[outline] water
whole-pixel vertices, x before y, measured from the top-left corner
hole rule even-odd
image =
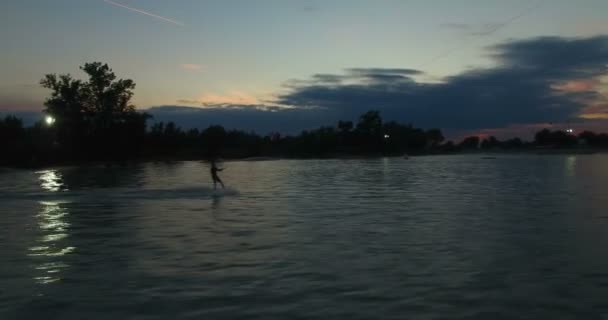
[[[0,170],[0,319],[442,319],[608,319],[608,155],[561,156],[507,155],[488,160],[476,155],[424,157],[353,160],[291,160],[251,162],[227,162],[221,175],[231,190],[220,193],[212,192],[207,164],[196,162],[148,163],[122,167],[84,166],[34,171]]]

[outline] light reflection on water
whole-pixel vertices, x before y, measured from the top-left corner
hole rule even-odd
[[[68,191],[67,187],[63,183],[61,174],[56,170],[46,170],[37,172],[40,176],[39,179],[41,188],[47,191],[53,192],[64,191]]]
[[[35,271],[33,279],[36,283],[45,285],[60,281],[64,272],[69,268],[69,265],[63,261],[63,257],[75,251],[75,247],[69,245],[69,234],[70,224],[68,221],[69,212],[66,206],[71,202],[67,201],[39,201],[40,210],[36,217],[39,236],[34,245],[29,248],[28,256],[33,260]],[[39,172],[40,187],[48,192],[68,191],[64,184],[60,173],[55,170],[48,170]]]
[[[569,155],[571,156],[567,156],[565,160],[566,161],[565,170],[566,168],[566,173],[568,176],[572,176],[575,174],[577,157],[576,155]]]

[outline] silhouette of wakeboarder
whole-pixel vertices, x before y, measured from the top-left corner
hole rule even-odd
[[[218,168],[216,164],[216,160],[212,158],[211,163],[211,167],[210,172],[212,177],[214,188],[215,191],[217,188],[217,183],[221,183],[220,184],[223,190],[225,187],[222,181],[218,175],[217,172],[219,171],[223,171],[223,168]]]

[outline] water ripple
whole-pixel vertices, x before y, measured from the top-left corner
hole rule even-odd
[[[224,191],[212,191],[207,165],[197,162],[148,163],[122,167],[91,166],[58,168],[36,172],[5,170],[0,173],[0,197],[4,210],[0,230],[0,254],[4,259],[0,267],[0,319],[72,318],[77,319],[275,319],[298,318],[339,319],[496,319],[602,319],[608,312],[608,257],[602,244],[608,242],[608,219],[602,219],[608,206],[608,156],[498,156],[490,161],[474,156],[454,156],[345,160],[297,160],[225,163],[222,177],[230,188]]]

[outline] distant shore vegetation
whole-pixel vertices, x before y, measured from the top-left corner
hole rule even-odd
[[[608,149],[608,134],[586,131],[575,134],[565,131],[544,129],[536,133],[533,141],[527,141],[517,138],[501,141],[492,136],[482,139],[477,136],[470,136],[456,143],[446,140],[440,129],[423,129],[393,121],[384,121],[378,111],[371,110],[361,115],[356,122],[342,121],[313,130],[302,131],[299,135],[282,135],[278,133],[270,133],[265,135],[237,130],[228,130],[217,124],[201,130],[195,129],[184,130],[171,122],[150,123],[152,118],[149,114],[136,110],[131,103],[135,83],[129,79],[118,79],[106,63],[92,62],[79,68],[88,76],[87,80],[74,79],[70,74],[61,75],[51,74],[45,76],[39,83],[52,92],[45,102],[44,119],[29,127],[24,126],[22,120],[14,116],[7,116],[0,120],[0,143],[2,151],[0,166],[32,167],[68,163],[77,163],[93,161],[119,161],[161,159],[181,160],[205,159],[214,157],[233,158],[275,157],[294,158],[309,158],[367,156],[390,156],[489,151],[561,150],[565,149],[590,150]]]

